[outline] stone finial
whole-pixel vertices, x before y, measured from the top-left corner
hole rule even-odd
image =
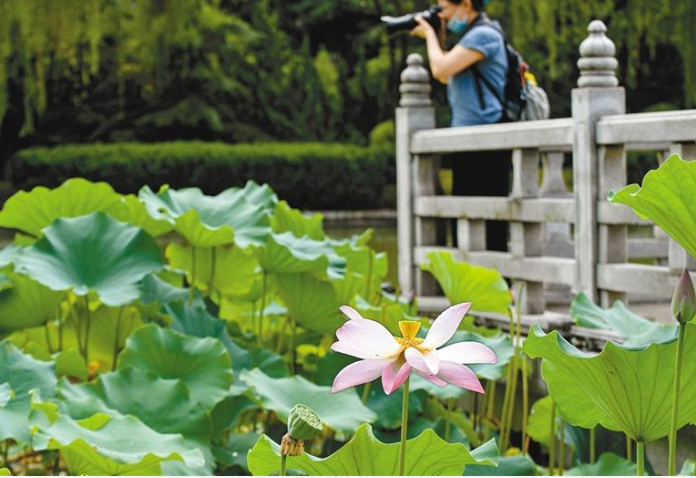
[[[581,57],[577,64],[581,72],[581,76],[578,80],[578,85],[580,88],[587,87],[614,87],[618,86],[618,79],[614,71],[618,68],[618,62],[615,56],[616,50],[614,42],[606,36],[607,26],[600,20],[594,20],[589,24],[588,29],[589,35],[581,44],[579,49]]]
[[[404,107],[431,106],[430,92],[431,90],[429,73],[423,66],[424,61],[421,55],[413,53],[407,57],[407,68],[401,73],[401,84],[399,90],[401,94],[400,106]]]

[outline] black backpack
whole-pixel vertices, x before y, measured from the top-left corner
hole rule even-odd
[[[507,41],[505,34],[497,22],[492,21],[485,13],[481,13],[467,28],[462,37],[475,28],[484,25],[492,27],[502,35],[508,62],[504,92],[504,97],[501,98],[497,89],[489,79],[485,77],[476,64],[469,68],[475,77],[477,93],[481,109],[485,109],[486,106],[482,90],[482,83],[494,95],[503,106],[503,118],[500,122],[513,122],[522,120],[523,113],[527,105],[527,90],[524,77],[528,67],[521,54],[514,49]]]

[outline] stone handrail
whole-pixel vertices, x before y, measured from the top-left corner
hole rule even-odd
[[[402,77],[400,107],[396,111],[399,278],[401,290],[415,290],[424,309],[441,302],[435,280],[420,268],[431,251],[446,250],[461,260],[498,269],[506,277],[524,281],[523,310],[541,320],[550,318],[552,327],[560,327],[564,321],[570,330],[569,319],[546,312],[545,294],[550,284],[568,287],[574,293],[582,291],[605,307],[634,293],[669,299],[678,278],[680,268],[693,265],[693,259],[664,234],[628,240],[628,226],[652,226],[627,207],[607,203],[607,192],[623,187],[627,182],[626,151],[644,148],[696,158],[696,110],[625,115],[625,93],[614,72],[618,66],[613,45],[601,20],[591,22],[588,28],[589,36],[580,46],[578,87],[572,91],[572,117],[541,121],[435,129],[435,114],[430,97],[430,78],[420,55],[410,55]],[[458,151],[512,150],[512,188],[508,197],[445,196],[438,194],[439,155]],[[485,222],[500,219],[510,223],[509,252],[486,251]],[[452,220],[457,230],[457,244],[438,244],[437,221]],[[563,165],[571,151],[573,167],[573,192],[568,192],[563,179]],[[656,258],[660,265],[630,264],[629,258]],[[538,169],[543,168],[543,182],[539,184]]]

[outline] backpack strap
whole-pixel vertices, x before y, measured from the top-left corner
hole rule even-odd
[[[482,73],[476,64],[475,64],[470,67],[469,68],[474,76],[476,89],[480,107],[483,111],[486,107],[486,105],[481,86],[481,81],[486,86],[500,103],[505,111],[505,103],[504,98],[501,98],[494,86]],[[477,17],[466,29],[461,38],[462,38],[473,29],[480,26],[489,26],[501,34],[504,42],[505,48],[507,48],[507,41],[503,30],[494,22],[489,18],[485,12],[481,12]]]

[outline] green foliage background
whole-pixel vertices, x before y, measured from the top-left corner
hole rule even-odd
[[[398,78],[408,52],[423,51],[422,41],[403,35],[388,38],[378,19],[381,14],[398,14],[426,7],[428,0],[139,0],[130,3],[111,0],[4,0],[0,5],[0,158],[29,145],[97,141],[148,141],[174,139],[223,140],[229,142],[278,140],[305,141],[340,141],[364,144],[374,126],[392,117],[398,94]],[[600,17],[609,25],[609,35],[617,43],[621,84],[628,86],[628,110],[634,112],[657,107],[681,108],[696,105],[696,4],[691,0],[492,0],[488,12],[503,23],[513,44],[523,53],[551,97],[553,116],[568,116],[570,93],[578,75],[575,63],[589,20]],[[436,85],[435,95],[441,108],[440,121],[446,125],[447,113],[444,87]]]

